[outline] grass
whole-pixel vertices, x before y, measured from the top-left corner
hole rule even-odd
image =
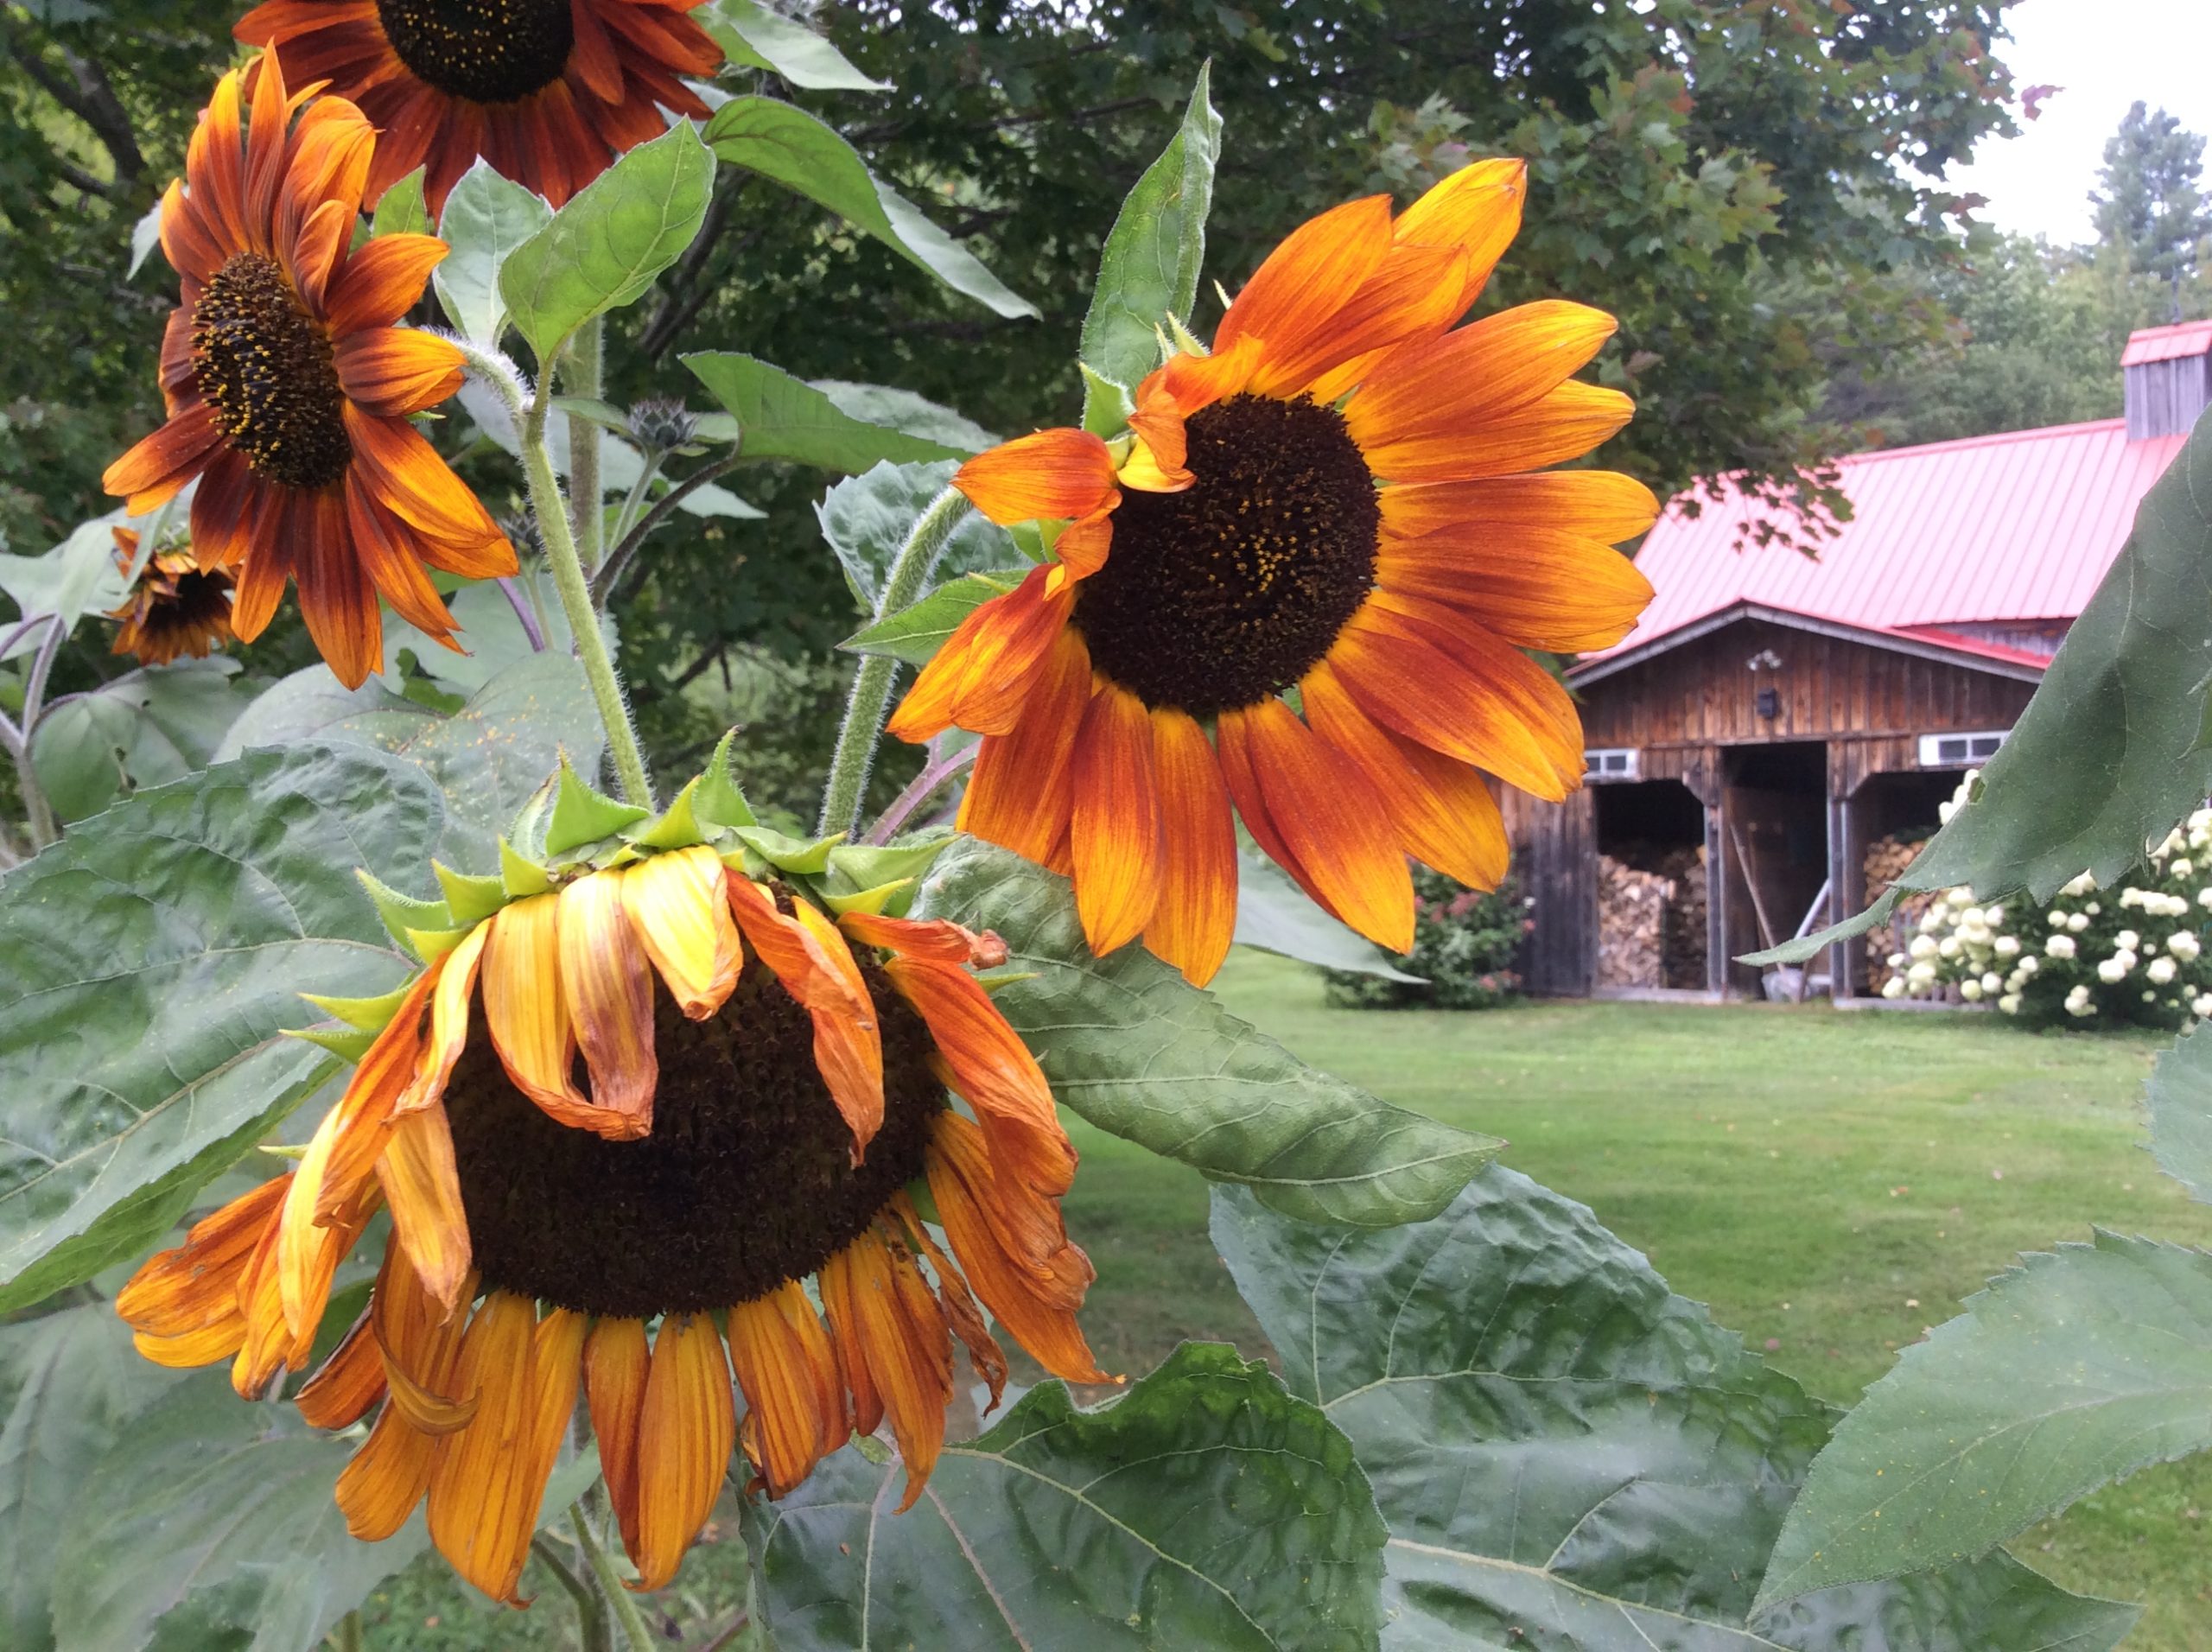
[[[1820,1395],[1845,1404],[2019,1251],[2087,1237],[2092,1223],[2212,1246],[2212,1208],[2192,1204],[2144,1152],[2140,1088],[2159,1043],[2151,1037],[2025,1034],[1986,1016],[1842,1013],[1820,1008],[1542,1003],[1479,1014],[1331,1010],[1312,971],[1275,958],[1239,952],[1217,985],[1225,1003],[1312,1062],[1402,1105],[1509,1140],[1506,1162],[1580,1201],[1768,1359]],[[1206,1239],[1206,1187],[1196,1175],[1077,1123],[1084,1163],[1066,1211],[1100,1271],[1084,1318],[1107,1369],[1141,1374],[1186,1337],[1227,1339],[1255,1354],[1266,1344]],[[2212,1652],[2212,1578],[2202,1515],[2212,1508],[2212,1458],[2155,1470],[2100,1493],[2014,1545],[2019,1556],[2069,1587],[2148,1604],[2127,1652]],[[523,1619],[467,1604],[432,1560],[392,1579],[366,1609],[371,1647],[411,1652],[566,1646],[569,1614],[557,1592]],[[728,1540],[696,1554],[665,1606],[693,1631],[730,1601],[741,1559]]]

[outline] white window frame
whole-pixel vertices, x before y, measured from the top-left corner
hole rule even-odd
[[[1615,747],[1611,748],[1586,748],[1585,754],[1585,781],[1590,783],[1630,782],[1640,779],[1640,750],[1637,748]]]
[[[1918,737],[1918,763],[1923,768],[1954,768],[1973,766],[1987,761],[2006,738],[2009,731],[2002,730],[1950,731],[1936,734],[1926,734]],[[1945,755],[1942,749],[1944,742],[1963,742],[1967,749],[1960,755]],[[1977,742],[1987,742],[1986,750],[1974,750]]]

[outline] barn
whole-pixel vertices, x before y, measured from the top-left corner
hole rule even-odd
[[[2028,702],[2052,655],[2127,538],[2137,505],[2212,397],[2212,321],[2145,330],[2132,335],[2123,359],[2125,417],[1852,455],[1840,462],[1852,517],[1811,556],[1786,543],[1749,543],[1758,507],[1723,485],[1717,500],[1701,490],[1673,501],[1636,553],[1657,594],[1636,630],[1614,649],[1581,657],[1567,674],[1585,723],[1586,784],[1560,804],[1508,794],[1507,824],[1535,923],[1524,971],[1531,991],[1553,994],[1732,996],[1759,993],[1760,974],[1733,958],[1858,911],[1868,897],[1867,847],[1929,829],[1966,770],[1993,752]],[[1868,994],[1868,956],[1862,943],[1831,948],[1826,974],[1840,1002]],[[1623,946],[1624,903],[1640,902],[1641,943]]]

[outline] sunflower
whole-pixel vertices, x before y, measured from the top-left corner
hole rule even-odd
[[[1093,1274],[1058,1210],[1077,1162],[1038,1067],[971,970],[1005,959],[995,937],[868,911],[866,896],[832,918],[803,886],[704,842],[650,852],[632,840],[595,863],[549,874],[509,853],[505,880],[442,878],[470,922],[415,933],[429,966],[385,1000],[315,1001],[356,1026],[383,1025],[293,1170],[216,1211],[143,1267],[117,1301],[147,1357],[176,1366],[231,1359],[237,1391],[252,1398],[308,1358],[338,1268],[379,1206],[391,1219],[369,1307],[296,1397],[311,1423],[341,1429],[380,1412],[337,1484],[337,1500],[357,1537],[389,1536],[427,1496],[430,1534],[459,1573],[494,1598],[513,1603],[542,1495],[582,1388],[622,1538],[647,1591],[667,1584],[715,1504],[734,1443],[771,1496],[791,1491],[824,1454],[888,1421],[906,1466],[906,1508],[920,1494],[943,1444],[957,1337],[995,1402],[1007,1368],[982,1310],[1058,1376],[1103,1382],[1073,1315]],[[908,1188],[924,1183],[945,1237],[939,1242]]]
[[[1137,386],[1127,431],[1112,442],[1078,429],[1049,429],[1001,445],[963,465],[954,483],[994,522],[1059,524],[1052,561],[973,613],[921,673],[890,725],[912,741],[957,725],[982,736],[961,826],[1071,875],[1089,945],[1101,955],[1136,938],[1203,984],[1226,955],[1237,904],[1233,809],[1260,846],[1327,910],[1374,941],[1403,952],[1414,937],[1408,855],[1475,888],[1495,887],[1508,860],[1499,810],[1482,773],[1553,800],[1580,783],[1580,722],[1565,690],[1521,649],[1580,650],[1618,641],[1651,596],[1650,586],[1612,546],[1650,525],[1657,502],[1639,482],[1603,471],[1524,473],[1588,452],[1630,417],[1628,397],[1571,379],[1614,330],[1611,316],[1569,302],[1530,302],[1455,329],[1519,226],[1524,167],[1491,161],[1455,173],[1395,219],[1387,196],[1350,202],[1307,222],[1275,250],[1226,310],[1210,354],[1192,343]]]
[[[350,251],[375,135],[358,108],[335,98],[317,98],[293,121],[304,96],[289,96],[275,54],[223,76],[189,143],[186,181],[172,182],[162,205],[162,246],[181,278],[181,303],[166,325],[160,364],[168,422],[107,468],[103,485],[136,515],[151,510],[197,477],[189,526],[200,567],[238,569],[231,628],[249,643],[268,626],[289,579],[296,576],[308,631],[332,670],[351,687],[382,665],[378,594],[416,627],[454,648],[453,621],[423,565],[474,579],[516,572],[513,551],[482,506],[408,419],[453,394],[462,380],[462,357],[451,341],[393,325],[418,299],[446,245],[430,236],[385,234]]]
[[[710,111],[682,77],[712,75],[724,60],[721,48],[687,15],[704,0],[264,0],[236,24],[236,37],[251,45],[282,47],[297,74],[327,80],[334,93],[354,100],[384,135],[368,175],[367,202],[426,162],[425,195],[435,216],[454,183],[480,155],[499,172],[560,206],[623,153],[667,129],[661,110],[704,121]]]
[[[111,652],[135,656],[145,665],[168,664],[181,656],[200,658],[232,640],[230,620],[234,580],[227,569],[202,569],[189,549],[152,551],[122,606],[110,611],[107,617],[121,621]],[[126,577],[137,559],[141,537],[135,530],[119,526],[112,529],[118,568]]]

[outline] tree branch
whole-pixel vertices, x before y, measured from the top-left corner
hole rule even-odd
[[[28,77],[51,98],[89,127],[111,156],[119,181],[134,187],[143,178],[147,165],[129,119],[100,65],[56,42],[54,48],[70,77],[65,84],[36,48],[15,39],[15,56]]]

